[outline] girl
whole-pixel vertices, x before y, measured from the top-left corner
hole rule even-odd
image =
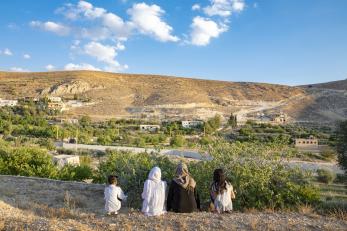
[[[233,190],[233,186],[228,182],[227,182],[226,178],[222,169],[217,169],[214,171],[213,182],[211,186],[211,199],[214,206],[214,210],[218,212],[218,213],[229,212],[233,210],[232,200],[235,199],[235,194]]]
[[[199,196],[196,189],[196,183],[194,179],[189,174],[187,165],[181,162],[177,167],[176,171],[176,175],[170,184],[167,202],[167,207],[168,211],[172,210],[177,213],[190,213],[195,211],[200,210],[200,203]]]
[[[112,175],[111,174],[108,178],[108,183],[109,185],[105,188],[104,193],[105,205],[105,209],[108,215],[114,214],[118,214],[118,211],[121,207],[121,202],[122,200],[126,200],[127,196],[125,195],[120,187],[116,186],[117,184],[117,177]]]
[[[166,194],[166,190],[167,186],[166,182],[161,180],[161,171],[159,167],[154,167],[150,172],[147,180],[145,181],[142,195],[143,203],[142,208],[142,212],[147,216],[158,216],[164,214],[166,211],[165,206]]]

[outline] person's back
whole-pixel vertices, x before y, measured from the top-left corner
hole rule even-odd
[[[143,213],[148,216],[155,216],[160,215],[166,212],[165,205],[166,194],[166,190],[167,186],[165,182],[161,180],[161,172],[160,168],[156,167],[155,167],[150,171],[148,179],[145,181],[142,196],[143,201],[142,210]]]
[[[119,209],[121,208],[121,201],[126,199],[126,197],[120,187],[116,186],[117,182],[117,180],[115,176],[109,176],[108,179],[109,186],[105,187],[104,193],[105,205],[105,209],[108,215],[112,213],[117,214]]]
[[[225,177],[224,172],[222,169],[217,169],[214,171],[213,182],[211,186],[211,198],[213,205],[213,210],[217,211],[219,213],[225,212],[229,212],[233,210],[233,206],[232,201],[235,197],[234,191],[233,190],[233,186],[227,181]]]
[[[169,190],[167,202],[167,207],[168,211],[172,210],[172,211],[180,213],[190,213],[196,211],[200,208],[200,203],[199,196],[196,189],[196,184],[193,178],[189,174],[188,169],[186,165],[181,163],[178,166],[176,170],[176,177],[172,181],[170,185]]]
[[[219,193],[216,193],[216,196],[214,200],[214,206],[217,212],[221,213],[222,212],[226,212],[231,211],[233,210],[232,199],[233,191],[233,187],[230,183],[226,182],[226,189]]]
[[[168,197],[168,204],[167,206],[168,210],[171,210],[177,213],[190,213],[198,210],[200,207],[199,197],[195,189],[189,190],[176,183],[174,180],[171,181]]]

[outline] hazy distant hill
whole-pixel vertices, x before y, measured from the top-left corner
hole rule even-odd
[[[311,87],[318,88],[330,89],[337,90],[347,90],[347,79],[343,80],[335,81],[324,83],[323,83],[308,85],[307,85],[303,87],[308,87],[313,88]]]
[[[250,113],[254,113],[266,111],[270,113],[286,112],[292,119],[303,120],[310,120],[331,121],[347,117],[347,102],[347,95],[340,92],[326,92],[326,90],[315,89],[262,83],[229,82],[151,75],[120,74],[88,71],[72,71],[66,72],[19,73],[7,72],[0,72],[0,98],[18,98],[28,96],[35,96],[54,95],[69,98],[76,96],[90,99],[94,105],[75,109],[65,112],[69,115],[78,115],[87,114],[97,119],[116,117],[145,117],[154,119],[175,118],[208,118],[217,113],[226,116],[232,112],[238,113],[242,119]]]

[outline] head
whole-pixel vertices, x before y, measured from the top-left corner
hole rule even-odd
[[[161,170],[160,168],[156,166],[157,167],[153,167],[150,172],[148,178],[149,179],[154,181],[157,182],[161,181]]]
[[[225,184],[223,183],[227,180],[226,179],[223,169],[215,169],[213,176],[213,181],[216,183],[221,184]]]
[[[188,175],[189,175],[189,173],[188,168],[186,164],[181,162],[180,165],[179,163],[176,169],[176,176],[184,177]]]
[[[108,184],[113,185],[117,185],[117,176],[113,175],[109,175],[108,178]]]

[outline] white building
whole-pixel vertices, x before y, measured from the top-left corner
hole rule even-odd
[[[17,105],[18,104],[18,100],[9,100],[1,99],[0,97],[0,107],[7,106],[8,106],[12,107]]]
[[[144,132],[147,131],[151,132],[155,132],[159,130],[160,130],[160,125],[140,125],[140,131]]]
[[[62,98],[61,97],[57,97],[52,96],[48,97],[48,99],[49,101],[54,103],[58,103],[62,102]]]
[[[63,166],[68,165],[79,166],[80,165],[80,161],[79,156],[75,155],[55,155],[57,156],[53,156],[53,162],[60,168],[65,167]]]
[[[197,127],[204,124],[204,122],[202,121],[182,121],[182,127],[185,128],[192,128]]]
[[[83,106],[83,102],[78,100],[70,100],[66,102],[66,106],[71,107],[81,107]]]

